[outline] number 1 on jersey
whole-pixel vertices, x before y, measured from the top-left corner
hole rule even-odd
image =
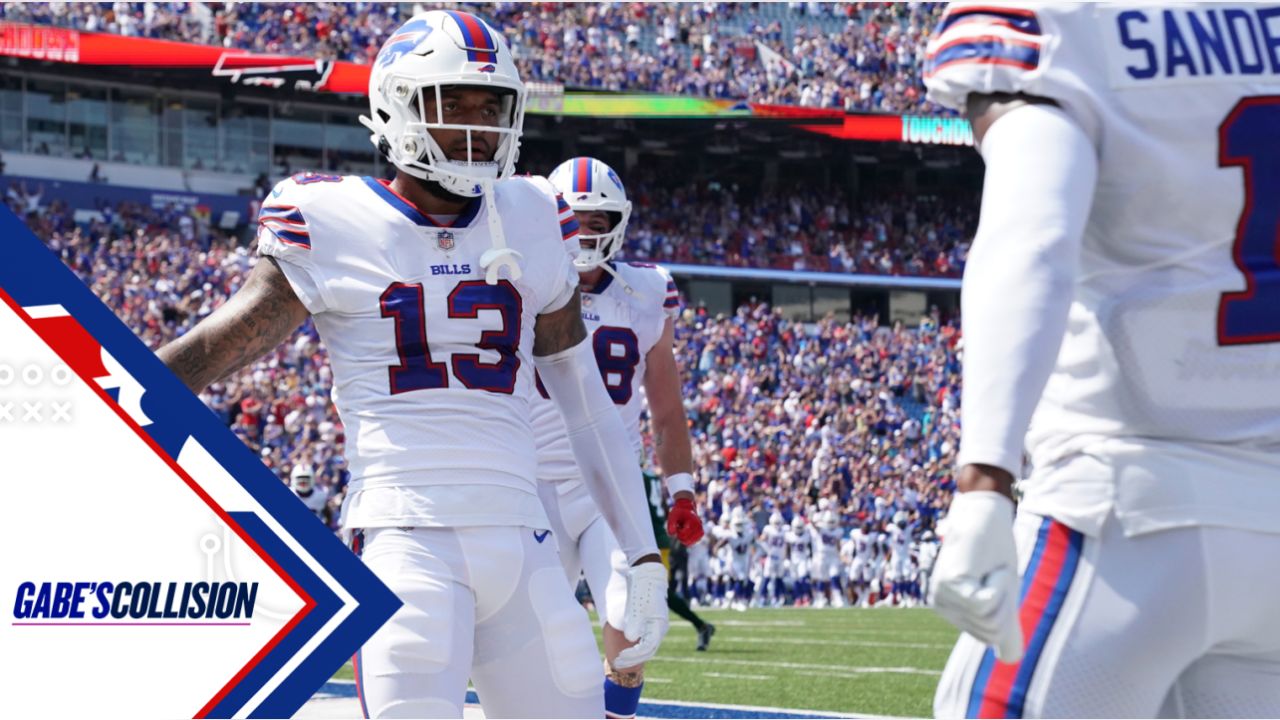
[[[1223,293],[1219,304],[1217,337],[1219,346],[1280,342],[1280,95],[1244,98],[1233,109],[1219,127],[1219,167],[1241,167],[1244,177],[1245,203],[1238,222],[1233,250],[1233,260],[1246,279],[1246,290]]]
[[[448,371],[444,363],[433,362],[430,353],[425,322],[424,293],[422,284],[393,283],[385,290],[380,299],[382,318],[394,318],[396,345],[401,365],[389,367],[391,395],[425,389],[443,388],[448,386]]]

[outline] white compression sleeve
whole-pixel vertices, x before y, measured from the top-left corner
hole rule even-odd
[[[658,553],[642,476],[620,415],[604,387],[589,341],[585,340],[574,347],[553,355],[535,358],[535,363],[544,386],[564,417],[572,448],[586,487],[613,531],[630,565],[643,555]]]
[[[957,465],[990,464],[1020,475],[1026,431],[1055,363],[1067,325],[1083,238],[1098,173],[1097,151],[1079,125],[1056,106],[1040,104],[1019,107],[996,120],[980,143],[986,167],[980,222],[964,274],[961,305],[964,346],[962,394],[962,438]]]

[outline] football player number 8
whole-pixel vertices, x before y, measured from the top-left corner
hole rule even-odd
[[[418,390],[446,388],[450,386],[450,374],[466,388],[508,394],[513,393],[520,364],[516,351],[519,342],[522,318],[522,303],[520,295],[507,279],[493,286],[478,280],[459,282],[447,297],[448,318],[477,319],[481,310],[499,311],[502,322],[500,329],[483,331],[475,348],[497,351],[499,358],[497,362],[482,362],[480,353],[454,353],[448,363],[432,360],[425,321],[424,292],[422,284],[393,283],[385,290],[380,299],[382,317],[394,319],[396,343],[400,364],[389,367],[389,387],[392,395]]]
[[[1233,260],[1246,279],[1246,290],[1223,293],[1219,302],[1217,337],[1219,346],[1280,342],[1280,143],[1277,139],[1280,126],[1280,96],[1263,96],[1242,99],[1219,125],[1219,167],[1241,167],[1245,192],[1244,207],[1238,221],[1233,248]]]

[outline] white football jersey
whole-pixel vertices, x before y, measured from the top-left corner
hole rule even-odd
[[[710,557],[711,536],[710,533],[704,533],[697,542],[687,547],[688,557],[690,563],[707,561]]]
[[[750,556],[752,550],[756,540],[756,536],[750,524],[748,524],[736,532],[731,532],[729,543],[733,556],[734,560],[741,560]]]
[[[492,245],[485,199],[478,198],[449,224],[423,215],[382,181],[366,177],[304,174],[280,182],[261,207],[258,252],[276,259],[300,299],[310,311],[327,350],[334,377],[333,399],[344,426],[352,481],[342,522],[348,527],[545,524],[530,460],[535,453],[528,406],[535,389],[532,349],[536,316],[564,307],[576,290],[577,275],[572,265],[577,221],[544,178],[513,178],[496,184],[494,199],[507,245],[520,254],[521,278],[487,285],[479,259]]]
[[[638,461],[642,461],[643,447],[639,421],[643,406],[642,389],[648,353],[662,336],[667,320],[679,312],[679,298],[675,283],[665,269],[655,265],[635,263],[612,263],[625,285],[605,271],[597,287],[581,291],[582,314],[600,371],[610,396],[618,407]],[[543,392],[533,399],[532,419],[537,447],[538,479],[556,482],[560,493],[567,493],[581,480],[561,414]]]
[[[888,546],[891,553],[896,557],[904,558],[909,556],[912,539],[912,534],[909,529],[902,528],[895,524],[889,524],[886,528]]]
[[[761,541],[769,558],[780,561],[785,558],[787,549],[787,532],[784,528],[767,525],[761,533]]]
[[[1280,191],[1280,18],[1277,4],[1037,4],[951,3],[928,46],[925,77],[931,99],[962,110],[970,93],[1021,93],[1053,99],[1084,129],[1098,149],[1099,167],[1067,328],[1052,376],[1034,415],[1027,441],[1037,474],[1027,488],[1025,506],[1054,515],[1063,505],[1040,504],[1051,478],[1089,476],[1067,505],[1086,509],[1081,525],[1099,527],[1114,501],[1131,532],[1199,521],[1277,527],[1277,453],[1280,449]],[[1212,476],[1213,490],[1197,486],[1188,475]],[[1200,473],[1180,470],[1198,462],[1218,468]],[[1274,501],[1259,509],[1260,496]]]
[[[839,554],[841,562],[845,564],[850,564],[855,556],[855,543],[851,537],[842,540]]]
[[[851,536],[855,545],[855,556],[862,561],[868,561],[872,559],[873,551],[873,534],[866,533],[860,528],[856,528],[852,531]]]
[[[841,541],[843,533],[838,526],[831,528],[818,528],[819,543],[817,553],[825,557],[834,557],[838,556]]]
[[[311,511],[320,517],[328,501],[330,494],[327,489],[319,486],[314,486],[308,494],[304,495],[294,489],[295,496]]]
[[[812,555],[812,531],[809,526],[805,526],[800,532],[794,532],[788,533],[787,539],[790,546],[790,556],[792,560],[808,560]]]

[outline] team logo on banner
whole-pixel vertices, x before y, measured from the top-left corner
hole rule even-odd
[[[4,477],[7,541],[0,553],[0,601],[9,616],[0,625],[0,673],[8,690],[0,695],[0,717],[60,716],[129,717],[289,717],[399,608],[400,601],[210,412],[160,362],[7,208],[0,207],[0,477]]]
[[[231,82],[248,86],[259,86],[280,89],[290,82],[294,90],[319,90],[324,88],[334,67],[334,62],[329,60],[254,54],[241,51],[228,51],[219,58],[212,71],[214,77],[227,77]]]

